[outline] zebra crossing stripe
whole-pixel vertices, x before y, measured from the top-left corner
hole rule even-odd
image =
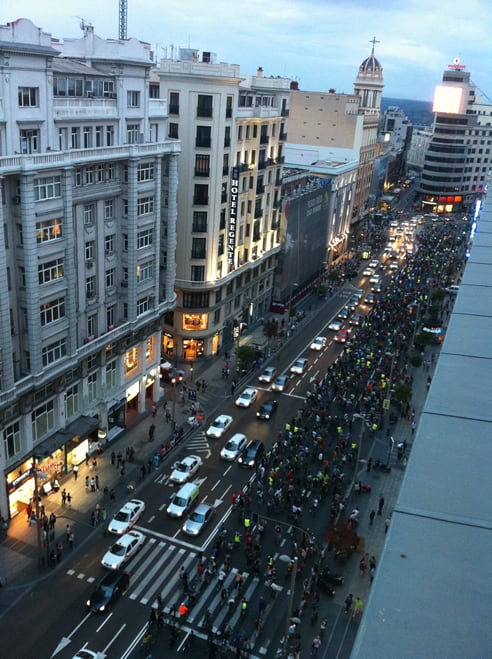
[[[165,544],[166,543],[160,542],[157,545],[133,575],[134,581],[135,582],[139,581],[139,577],[145,572],[147,576],[142,579],[130,595],[130,599],[136,599],[149,580],[149,569],[152,564],[155,567],[150,570],[151,574],[155,569],[160,567],[160,564],[157,558]],[[169,550],[173,551],[173,547]]]
[[[147,604],[149,600],[159,589],[162,583],[167,579],[170,572],[174,570],[174,576],[166,586],[166,587],[161,593],[162,600],[168,599],[168,594],[173,587],[179,586],[178,582],[179,580],[179,573],[176,571],[175,566],[186,552],[187,551],[181,548],[173,559],[166,567],[161,574],[152,584],[152,588],[140,602],[143,604]],[[189,554],[182,565],[187,572],[189,566],[193,561],[196,555],[194,554]]]

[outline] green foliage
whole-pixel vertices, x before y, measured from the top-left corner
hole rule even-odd
[[[422,364],[422,357],[418,354],[414,354],[410,356],[409,361],[412,366],[417,368],[421,366]]]
[[[392,398],[396,401],[402,403],[407,403],[411,401],[412,395],[412,390],[411,386],[402,383],[398,383],[395,387],[392,393]]]
[[[248,345],[240,346],[237,350],[237,356],[240,361],[243,365],[248,365],[255,361],[256,357],[256,347]]]
[[[414,345],[415,343],[415,347],[422,347],[433,344],[435,342],[432,334],[428,332],[420,332],[420,333],[416,335]]]
[[[263,333],[269,340],[277,336],[279,328],[278,321],[274,319],[264,321],[263,328]]]

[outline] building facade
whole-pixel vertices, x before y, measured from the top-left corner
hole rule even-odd
[[[442,84],[436,88],[433,109],[435,113],[432,135],[424,160],[419,188],[423,210],[442,212],[452,212],[472,209],[476,200],[485,194],[491,160],[492,132],[492,106],[484,104],[481,98],[476,96],[476,88],[470,79],[470,72],[456,59],[443,74]]]
[[[167,102],[149,98],[149,73],[152,65],[148,46],[135,40],[119,41],[98,39],[90,25],[83,25],[83,38],[59,42],[24,18],[0,27],[0,162],[1,202],[0,265],[6,276],[0,280],[0,418],[2,437],[0,468],[5,477],[5,487],[0,488],[0,513],[7,518],[28,507],[37,477],[39,488],[49,489],[53,479],[69,470],[97,447],[97,441],[108,441],[121,429],[132,410],[141,412],[158,397],[162,318],[174,305],[176,197],[179,142],[167,140]]]
[[[191,362],[200,357],[217,354],[221,348],[228,350],[244,325],[263,316],[270,307],[279,240],[282,150],[286,135],[290,81],[282,78],[266,77],[260,68],[255,76],[240,76],[239,66],[218,62],[214,53],[181,48],[178,59],[163,59],[154,73],[159,79],[160,97],[169,103],[169,137],[182,141],[182,154],[179,163],[177,242],[176,309],[166,317],[164,341],[167,354],[182,357]]]

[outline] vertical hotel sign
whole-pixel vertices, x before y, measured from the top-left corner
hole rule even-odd
[[[229,267],[234,266],[237,222],[238,199],[239,185],[239,168],[233,167],[231,175],[230,194],[229,221],[227,239],[227,260]]]

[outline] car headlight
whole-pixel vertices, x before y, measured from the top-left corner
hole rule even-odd
[[[265,414],[265,419],[269,420],[270,416],[269,414]]]
[[[86,603],[87,607],[90,607],[91,605],[91,601],[89,600],[88,599]]]

